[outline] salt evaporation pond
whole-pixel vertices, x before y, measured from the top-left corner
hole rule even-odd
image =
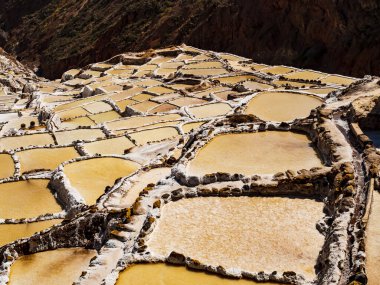
[[[189,162],[187,169],[188,175],[197,175],[201,176],[217,172],[236,173],[247,175],[260,174],[274,174],[281,171],[307,169],[322,166],[321,162],[306,135],[291,132],[271,131],[266,132],[231,134],[227,134],[219,135],[214,138],[202,148],[198,152],[193,160]],[[222,159],[227,156],[229,159]]]
[[[325,238],[316,230],[316,224],[323,216],[323,203],[308,199],[269,197],[231,197],[227,198],[203,197],[201,198],[185,199],[167,204],[161,209],[161,216],[148,241],[148,248],[152,253],[167,256],[173,251],[178,252],[206,264],[216,266],[220,265],[226,268],[238,268],[252,272],[258,272],[263,271],[269,273],[274,271],[283,272],[291,270],[303,275],[310,280],[315,278],[314,267]]]
[[[142,264],[134,265],[120,273],[119,278],[116,283],[116,285],[186,285],[236,285],[253,285],[257,284],[266,285],[277,285],[273,283],[259,283],[243,279],[233,279],[223,278],[216,275],[206,273],[198,271],[189,270],[184,267],[167,265],[161,263],[157,264]]]
[[[12,242],[18,239],[25,238],[32,236],[33,234],[41,231],[61,222],[63,220],[56,219],[50,220],[30,223],[18,224],[0,224],[0,247],[4,245]]]
[[[263,92],[254,97],[248,104],[245,113],[255,115],[263,120],[270,121],[293,121],[294,119],[307,117],[312,109],[314,109],[322,104],[322,100],[312,96],[303,94],[286,92]]]
[[[96,254],[96,250],[89,250],[81,248],[68,248],[64,249],[59,249],[37,253],[20,257],[11,267],[10,280],[8,284],[13,285],[28,285],[32,284],[45,285],[57,284],[64,285],[72,285],[80,276],[83,270],[87,269],[90,261]]]
[[[62,211],[61,207],[56,201],[53,195],[47,187],[49,180],[41,179],[33,179],[31,180],[12,182],[0,184],[0,218],[13,218],[17,219],[38,217],[40,215],[50,213],[57,213]]]
[[[380,279],[380,194],[378,191],[374,191],[373,199],[371,209],[369,221],[367,228],[366,253],[367,258],[366,265],[367,272],[368,278],[368,285],[376,285]]]
[[[69,164],[64,167],[64,173],[67,177],[72,187],[74,187],[82,196],[88,205],[95,204],[97,199],[104,193],[106,186],[112,186],[117,178],[128,176],[130,175],[138,169],[140,165],[132,161],[119,158],[107,157],[102,157],[79,161]]]

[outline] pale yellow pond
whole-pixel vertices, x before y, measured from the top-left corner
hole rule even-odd
[[[41,179],[32,179],[32,180],[12,182],[0,184],[0,218],[4,219],[7,218],[13,218],[17,219],[24,218],[32,218],[43,214],[52,213],[57,213],[63,211],[55,199],[52,193],[47,187],[49,180]]]
[[[127,106],[129,106],[133,104],[137,103],[137,102],[131,99],[125,99],[123,100],[117,101],[116,104],[119,108],[122,111],[120,112],[124,112]]]
[[[247,81],[243,83],[243,86],[248,89],[254,90],[262,90],[273,89],[273,86],[272,86],[268,84],[261,83],[254,81]]]
[[[223,65],[221,62],[217,61],[207,61],[203,62],[200,62],[190,63],[184,66],[183,69],[201,69],[214,68],[218,68],[223,69]]]
[[[40,134],[34,134],[30,135],[18,136],[4,137],[0,138],[0,151],[3,150],[7,150],[16,149],[21,147],[36,146],[41,146],[46,145],[55,144],[53,139],[51,135],[48,133],[44,133]]]
[[[324,102],[320,99],[315,97],[297,93],[279,92],[263,92],[254,97],[247,105],[245,112],[247,114],[253,114],[263,120],[270,121],[291,121],[298,118],[303,118],[309,115],[311,110],[316,108]]]
[[[61,102],[66,101],[70,101],[74,98],[72,96],[66,95],[51,95],[46,94],[44,95],[40,95],[42,96],[38,99],[42,102],[48,103]]]
[[[113,111],[109,111],[107,112],[101,113],[93,115],[91,115],[88,117],[92,120],[97,124],[103,123],[104,122],[118,119],[121,117],[117,112]]]
[[[131,138],[135,140],[137,144],[142,145],[149,143],[147,142],[159,141],[171,138],[173,138],[179,135],[177,130],[175,128],[171,127],[165,127],[161,128],[153,129],[149,130],[145,130],[129,134]]]
[[[131,106],[131,108],[132,108],[137,111],[144,112],[142,113],[149,111],[149,110],[154,108],[158,106],[159,106],[159,104],[151,101],[143,101],[145,102],[138,103]]]
[[[366,251],[367,260],[366,262],[366,266],[368,277],[368,285],[377,285],[380,278],[380,194],[378,191],[374,191],[374,194],[371,209],[369,221],[367,228]]]
[[[182,129],[184,133],[188,133],[194,129],[196,129],[203,125],[206,122],[195,122],[193,123],[188,123],[183,125],[182,128]]]
[[[121,137],[108,139],[84,144],[84,147],[87,152],[91,155],[98,153],[103,155],[108,154],[124,154],[124,151],[134,146],[134,145],[129,139],[124,136]]]
[[[144,88],[140,87],[134,87],[129,89],[118,93],[113,94],[110,96],[108,97],[115,101],[117,101],[127,99],[134,95],[139,93],[140,92],[144,90]]]
[[[312,80],[317,80],[325,75],[325,74],[317,72],[304,70],[305,71],[299,71],[288,74],[284,76],[285,78],[289,79],[293,79]]]
[[[200,104],[207,103],[207,101],[198,98],[188,97],[183,97],[170,101],[170,103],[176,105],[180,107],[185,106]]]
[[[28,285],[32,284],[39,285],[50,285],[54,284],[65,285],[70,285],[78,279],[83,271],[87,269],[90,261],[96,254],[96,250],[89,250],[82,248],[67,248],[63,249],[59,249],[42,252],[37,253],[20,257],[11,267],[10,280],[8,284],[13,285]]]
[[[356,79],[354,78],[346,77],[342,76],[330,75],[322,79],[321,80],[322,83],[333,84],[342,85],[347,86],[356,81]]]
[[[10,177],[14,175],[15,169],[14,162],[11,155],[7,154],[0,154],[0,166],[1,164],[0,171],[0,179],[2,179]]]
[[[91,205],[96,203],[97,198],[104,194],[105,186],[112,186],[117,178],[128,176],[137,170],[141,166],[134,162],[119,158],[104,157],[102,158],[97,158],[79,161],[74,163],[69,164],[64,167],[64,172],[71,184],[82,196],[88,205]]]
[[[242,61],[245,59],[243,58],[242,57],[231,54],[219,54],[219,56],[223,59],[230,61]]]
[[[257,80],[257,77],[250,75],[239,75],[235,76],[230,76],[218,78],[217,79],[220,83],[225,84],[234,84],[245,81],[250,80]]]
[[[175,90],[172,90],[172,89],[161,86],[154,86],[156,87],[151,87],[146,90],[147,91],[157,94],[161,95],[164,94],[171,93]]]
[[[58,224],[63,220],[57,219],[53,219],[55,220],[50,220],[38,222],[31,223],[17,224],[0,224],[0,247],[4,245],[12,242],[19,239],[29,237],[36,233],[48,228],[54,225]]]
[[[232,89],[228,87],[221,86],[217,86],[204,90],[206,91],[196,92],[198,93],[193,93],[193,97],[194,96],[198,98],[208,97],[211,93],[215,93],[223,91],[231,91]]]
[[[204,105],[200,106],[192,107],[189,108],[189,113],[193,115],[195,118],[200,119],[225,115],[233,109],[227,104],[225,103],[214,103],[212,104]]]
[[[198,271],[192,271],[180,266],[175,266],[160,263],[156,264],[142,264],[134,265],[121,272],[115,285],[190,285],[235,285],[233,284],[242,285],[253,285],[257,284],[266,285],[277,285],[273,283],[259,283],[244,279],[233,279],[223,278],[216,275]]]
[[[323,216],[323,203],[307,199],[268,197],[231,197],[227,198],[203,197],[202,198],[184,199],[164,205],[161,211],[161,216],[147,243],[149,251],[167,257],[171,251],[176,251],[203,263],[215,266],[221,265],[226,268],[239,268],[243,270],[254,272],[263,271],[269,273],[275,271],[282,272],[291,270],[303,275],[310,280],[315,278],[314,268],[325,238],[316,230],[316,224]]]
[[[89,112],[93,114],[95,114],[103,112],[111,111],[112,109],[112,107],[108,104],[104,102],[100,101],[99,101],[84,105],[83,108]]]
[[[105,138],[105,134],[103,133],[101,129],[78,129],[74,130],[59,132],[55,132],[54,134],[58,143],[58,144],[62,145],[69,144],[77,140],[94,140],[98,138]]]
[[[98,95],[94,96],[91,96],[83,99],[79,99],[72,102],[60,105],[59,105],[53,110],[56,112],[69,109],[80,106],[86,103],[98,101],[104,99],[108,97],[110,95]]]
[[[331,92],[339,90],[335,88],[311,88],[306,90],[305,91],[309,93],[316,94],[324,96],[329,94]]]
[[[177,68],[158,68],[155,72],[156,75],[162,76],[164,77],[169,76],[169,75],[174,73],[177,72]]]
[[[133,205],[133,204],[139,196],[140,193],[148,184],[153,183],[155,184],[160,180],[171,174],[171,168],[154,168],[150,170],[139,175],[135,182],[132,184],[131,188],[128,189],[125,194],[121,199],[120,204],[124,206],[123,207],[127,208]]]
[[[150,99],[151,98],[156,97],[154,96],[149,94],[143,93],[139,93],[141,94],[138,94],[130,98],[130,99],[140,102],[146,101]]]
[[[311,84],[299,82],[295,82],[284,80],[275,80],[271,82],[273,83],[280,86],[284,86],[289,85],[287,86],[301,88],[313,86],[315,84]]]
[[[171,69],[176,69],[184,64],[185,63],[181,62],[175,61],[177,62],[170,62],[162,63],[160,66],[160,68]]]
[[[81,107],[77,107],[72,109],[61,111],[58,113],[57,114],[61,120],[65,120],[72,119],[72,118],[84,116],[89,114],[91,113]]]
[[[263,70],[261,70],[261,72],[266,73],[270,73],[275,75],[288,73],[294,71],[295,69],[289,67],[281,66],[274,66]]]
[[[58,165],[65,161],[70,160],[76,157],[80,156],[77,152],[74,147],[65,147],[63,148],[44,148],[34,149],[17,152],[17,155],[20,161],[21,167],[21,173],[39,169],[48,170],[53,170],[58,167]]]
[[[292,170],[308,169],[321,166],[321,162],[306,135],[291,132],[271,131],[250,133],[219,135],[212,139],[206,146],[199,150],[194,159],[191,160],[187,168],[189,175],[202,175],[219,172],[238,173],[250,176],[254,174],[274,174],[281,171]],[[227,157],[229,159],[222,159]]]
[[[94,126],[95,124],[96,123],[86,116],[85,117],[81,117],[72,119],[70,119],[66,121],[61,122],[60,127],[60,129],[75,129],[79,127],[80,126]]]
[[[202,69],[198,68],[196,69],[182,69],[179,71],[183,74],[187,75],[204,76],[211,76],[220,75],[228,73],[228,71],[222,68],[208,68]]]

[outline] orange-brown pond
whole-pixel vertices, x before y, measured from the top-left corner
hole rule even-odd
[[[37,232],[39,232],[61,222],[63,220],[54,219],[56,220],[50,220],[38,222],[31,223],[17,224],[0,224],[0,247],[4,245],[14,241],[18,239],[25,238],[31,236]]]
[[[184,267],[178,266],[173,266],[160,263],[156,264],[140,264],[132,266],[120,273],[119,278],[115,285],[192,285],[251,285],[259,284],[266,285],[276,285],[273,283],[258,283],[253,281],[245,280],[223,278],[216,275],[210,274],[204,272],[189,270]]]
[[[61,208],[50,191],[47,187],[49,180],[41,179],[31,179],[33,180],[19,181],[0,184],[0,218],[32,218],[44,214],[62,212]]]
[[[283,92],[263,92],[254,97],[248,104],[245,113],[255,115],[260,118],[267,121],[291,121],[297,118],[307,117],[310,113],[311,110],[319,106],[324,102],[320,99],[312,96],[297,93]]]
[[[13,176],[15,169],[14,162],[10,154],[0,154],[0,166],[1,164],[0,171],[0,179],[7,178]]]
[[[62,148],[45,148],[33,149],[17,152],[17,155],[20,161],[21,169],[21,173],[39,169],[49,170],[53,170],[58,167],[59,164],[65,161],[70,160],[80,155],[77,152],[74,147],[64,147]]]
[[[318,255],[325,238],[316,230],[316,224],[323,216],[323,203],[307,199],[268,197],[233,197],[225,198],[203,197],[202,198],[184,199],[164,205],[161,211],[161,215],[156,226],[147,243],[149,251],[167,257],[173,250],[206,264],[216,266],[220,265],[226,268],[238,268],[252,272],[264,271],[270,273],[274,271],[282,272],[291,270],[304,275],[308,280],[313,280],[315,276],[314,269]]]
[[[83,197],[88,205],[91,205],[96,203],[97,198],[103,194],[106,186],[112,186],[117,178],[128,176],[137,170],[140,166],[140,165],[132,161],[119,158],[104,157],[102,158],[97,158],[79,161],[74,163],[69,164],[64,167],[64,172],[71,184]]]
[[[219,172],[234,173],[238,173],[250,176],[254,174],[273,174],[281,171],[306,169],[321,166],[321,162],[306,135],[291,132],[271,131],[265,132],[218,135],[202,148],[198,152],[193,160],[189,162],[187,169],[189,175],[202,175]],[[222,158],[228,157],[227,160]]]
[[[59,249],[37,253],[20,257],[11,267],[10,279],[9,284],[12,285],[28,285],[32,284],[45,285],[57,284],[64,285],[71,285],[79,278],[83,270],[87,269],[90,261],[96,254],[96,250],[90,250],[82,248],[67,248],[63,249]]]

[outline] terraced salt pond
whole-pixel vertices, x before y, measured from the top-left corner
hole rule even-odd
[[[265,132],[232,134],[219,135],[212,139],[206,146],[199,150],[194,159],[190,161],[187,170],[188,175],[197,175],[201,176],[217,172],[238,173],[250,176],[254,174],[272,174],[290,169],[293,170],[308,169],[322,165],[307,136],[305,135],[292,132],[270,131]],[[228,157],[228,159],[219,159],[223,157]]]
[[[63,220],[56,219],[54,220],[50,220],[38,222],[31,223],[17,224],[0,224],[0,247],[4,245],[14,241],[18,239],[30,237],[37,232],[39,232],[61,222]]]
[[[23,173],[34,170],[53,170],[58,167],[58,165],[65,161],[67,161],[79,156],[76,150],[72,147],[66,147],[62,148],[45,148],[33,149],[17,152],[17,157],[19,158],[21,167],[20,171]]]
[[[99,129],[77,129],[75,130],[74,130],[59,132],[54,133],[55,136],[57,141],[60,145],[70,144],[74,141],[79,140],[86,140],[84,141],[94,140],[98,138],[105,138],[105,134]]]
[[[193,107],[189,107],[189,113],[195,117],[197,119],[201,119],[211,117],[220,116],[225,115],[233,109],[227,104],[225,103],[215,103],[211,104]]]
[[[117,178],[128,176],[137,170],[140,166],[139,164],[125,159],[109,157],[104,157],[100,158],[96,158],[84,160],[69,164],[64,167],[64,173],[67,177],[72,187],[74,187],[82,196],[87,204],[90,205],[95,204],[97,199],[104,193],[106,186],[112,186]]]
[[[193,123],[188,123],[183,125],[182,128],[182,129],[184,133],[188,133],[193,130],[198,128],[204,124],[206,122],[195,122]]]
[[[314,109],[324,102],[320,99],[315,97],[297,93],[283,92],[263,92],[254,97],[247,105],[245,112],[247,114],[253,114],[263,120],[270,121],[293,121],[294,119],[307,117],[312,109]]]
[[[266,285],[277,285],[273,283],[258,283],[253,281],[222,278],[218,276],[198,271],[189,270],[181,266],[173,266],[160,263],[156,264],[140,264],[132,266],[120,273],[119,278],[116,283],[116,285],[131,285],[129,284],[138,285],[202,285],[200,284],[209,285],[253,285],[257,284]]]
[[[126,149],[128,149],[134,146],[134,145],[129,139],[124,136],[120,137],[103,140],[97,141],[89,143],[86,143],[84,146],[85,151],[91,155],[93,155],[97,153],[104,155],[109,154],[118,154],[122,155]]]
[[[275,271],[282,272],[291,270],[304,275],[308,280],[313,280],[315,276],[314,269],[318,255],[325,238],[316,229],[316,224],[323,216],[323,203],[307,199],[268,197],[231,197],[227,198],[203,197],[204,198],[185,199],[167,204],[161,209],[161,215],[155,228],[148,241],[148,247],[151,252],[167,257],[171,251],[176,251],[206,264],[228,268],[237,268],[254,272],[263,271],[269,273]]]
[[[175,120],[177,120],[181,118],[181,116],[177,114],[167,114],[169,115],[156,116],[158,115],[146,116],[145,117],[139,116],[131,117],[110,122],[106,123],[107,127],[111,130],[113,131],[122,129],[126,129],[142,127],[142,126],[159,122],[165,122]]]
[[[50,144],[54,145],[55,143],[51,135],[47,133],[44,133],[40,134],[36,134],[20,136],[16,136],[4,137],[0,138],[0,151],[3,150],[7,150],[16,149],[21,147],[25,147],[38,145],[39,146],[50,145]]]
[[[162,127],[164,128],[159,128],[148,130],[141,131],[133,133],[129,135],[138,145],[142,145],[146,144],[150,142],[163,140],[177,137],[179,135],[177,130],[173,127]]]
[[[164,178],[170,174],[171,170],[171,168],[154,168],[144,173],[139,175],[137,179],[133,184],[131,188],[129,188],[125,195],[120,199],[120,205],[125,206],[126,208],[131,206],[136,200],[138,198],[139,194],[148,184],[153,183],[155,184],[160,180]]]
[[[380,279],[380,194],[378,191],[374,191],[373,195],[373,199],[371,209],[370,216],[367,228],[366,251],[367,260],[366,262],[366,266],[368,278],[368,285],[376,285]]]
[[[79,278],[83,270],[87,269],[90,261],[96,254],[96,250],[89,250],[81,248],[68,248],[64,249],[58,249],[50,251],[41,252],[30,255],[23,256],[16,260],[11,269],[9,285],[28,285],[32,284],[45,285],[57,284],[64,285],[70,285]]]
[[[0,184],[0,218],[14,218],[18,219],[25,218],[32,218],[44,214],[62,212],[61,208],[50,191],[47,187],[49,180],[41,179],[32,179],[32,180],[12,182]]]
[[[321,80],[322,83],[333,84],[342,85],[347,86],[356,81],[356,79],[348,77],[334,75],[330,75],[322,79]]]
[[[7,154],[0,154],[0,166],[1,164],[0,171],[0,179],[2,179],[10,177],[14,175],[15,169],[14,162],[11,155]]]

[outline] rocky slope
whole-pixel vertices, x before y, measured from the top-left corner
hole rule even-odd
[[[22,61],[38,69],[40,74],[50,78],[59,77],[63,71],[74,66],[83,66],[91,62],[100,61],[126,50],[140,50],[184,42],[202,48],[231,52],[252,58],[259,62],[274,64],[284,64],[361,77],[366,74],[380,74],[379,34],[380,6],[377,0],[339,1],[323,0],[313,1],[297,0],[249,1],[245,0],[179,1],[168,0],[164,1],[150,0],[139,1],[107,0],[100,1],[88,0],[61,0],[49,1],[5,0],[0,2],[0,45],[17,56]]]

